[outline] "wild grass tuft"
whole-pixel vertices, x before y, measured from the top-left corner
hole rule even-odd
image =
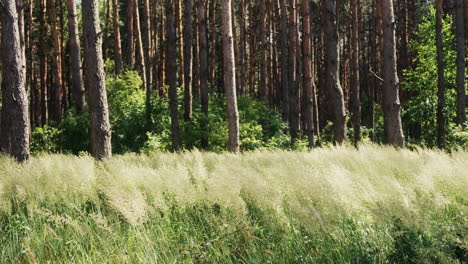
[[[87,156],[46,155],[33,158],[25,164],[18,164],[6,157],[0,157],[0,263],[44,263],[48,262],[91,263],[271,263],[410,263],[433,262],[451,263],[467,261],[468,239],[467,213],[468,197],[468,152],[447,153],[420,149],[412,151],[367,145],[358,149],[343,147],[320,149],[309,152],[255,152],[238,155],[206,153],[195,151],[178,154],[156,153],[148,155],[128,154],[99,163]]]

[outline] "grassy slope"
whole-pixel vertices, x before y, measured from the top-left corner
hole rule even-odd
[[[80,157],[53,155],[33,158],[28,164],[19,165],[6,158],[0,158],[0,263],[44,263],[48,261],[80,263],[240,263],[299,263],[303,262],[346,263],[403,262],[407,263],[467,261],[468,152],[461,152],[450,155],[432,151],[399,151],[389,148],[365,146],[358,151],[350,148],[322,149],[308,153],[278,152],[258,152],[239,155],[192,152],[181,154],[128,155],[115,157],[99,165],[87,156]]]

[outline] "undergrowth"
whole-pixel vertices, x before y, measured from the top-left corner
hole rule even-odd
[[[450,154],[426,150],[409,151],[375,146],[361,146],[359,150],[344,147],[314,150],[310,152],[255,152],[238,155],[206,153],[195,151],[178,154],[156,153],[146,155],[130,154],[115,157],[102,163],[97,163],[89,156],[46,155],[32,158],[29,162],[21,165],[6,157],[0,158],[0,263],[293,263],[465,263],[468,259],[468,222],[466,217],[468,201],[468,152],[457,152]]]

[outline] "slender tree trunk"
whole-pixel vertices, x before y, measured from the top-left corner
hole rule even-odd
[[[28,104],[28,98],[26,90],[26,67],[25,63],[24,48],[21,44],[20,30],[16,5],[14,0],[3,0],[0,5],[1,37],[1,59],[3,67],[2,81],[1,86],[2,98],[0,147],[2,151],[14,157],[17,161],[22,162],[29,158],[29,148],[30,126]]]
[[[40,23],[39,36],[39,72],[40,76],[41,104],[41,121],[42,125],[46,125],[48,120],[48,108],[47,99],[48,95],[47,90],[47,63],[46,40],[47,33],[46,16],[46,0],[40,0],[40,6],[39,19]]]
[[[136,8],[134,5],[134,0],[129,0],[127,3],[127,42],[127,63],[130,69],[134,68],[135,62],[135,56],[134,25],[134,8]]]
[[[167,49],[167,58],[166,62],[167,64],[166,68],[167,72],[167,79],[169,87],[170,112],[171,114],[172,140],[172,147],[173,151],[179,151],[181,147],[180,136],[179,114],[178,109],[177,84],[177,52],[176,48],[177,44],[175,27],[174,10],[174,0],[166,0],[166,19]]]
[[[90,108],[91,120],[91,135],[94,157],[98,160],[111,157],[112,153],[111,144],[111,128],[109,120],[107,97],[105,86],[105,80],[104,63],[102,53],[102,38],[100,26],[98,0],[82,0],[83,24],[83,30],[85,49],[85,63],[84,68],[85,84]]]
[[[239,87],[240,94],[238,95],[242,96],[245,92],[246,74],[245,68],[246,60],[246,50],[247,46],[246,39],[246,24],[245,26],[246,17],[245,0],[240,0],[240,8],[239,6],[240,14],[239,13],[240,40],[239,49],[240,69],[238,70],[240,75],[240,82],[237,84],[241,87]]]
[[[217,6],[217,1],[209,1],[209,18],[205,18],[205,26],[206,24],[206,19],[209,19],[209,33],[206,33],[210,35],[209,40],[210,45],[209,54],[208,59],[209,57],[208,70],[208,79],[211,86],[211,93],[214,89],[216,77],[216,61],[217,57],[216,50],[216,41],[219,37],[217,34],[216,16]],[[205,6],[206,1],[204,1]],[[208,43],[207,48],[208,50]],[[208,36],[207,39],[208,42]]]
[[[361,129],[360,122],[361,124],[360,103],[360,75],[359,54],[359,20],[358,16],[359,0],[351,0],[351,55],[351,61],[350,65],[351,73],[350,102],[350,106],[351,112],[354,131],[354,141],[356,146],[360,140]]]
[[[437,94],[438,98],[437,113],[437,144],[440,149],[444,149],[446,145],[446,129],[444,109],[445,109],[445,87],[444,68],[445,70],[444,59],[443,42],[442,33],[442,29],[443,11],[442,0],[436,0],[435,4],[436,6],[436,38],[437,54],[438,76],[438,90]]]
[[[70,40],[69,38],[70,52],[71,61],[72,79],[72,89],[74,97],[75,105],[77,114],[79,115],[82,113],[85,101],[85,97],[83,83],[81,68],[80,42],[79,38],[77,21],[76,6],[75,0],[67,0],[68,12],[68,24],[69,32]]]
[[[332,109],[334,132],[334,142],[341,145],[346,139],[346,116],[343,90],[340,84],[338,68],[339,63],[338,50],[338,40],[336,6],[336,0],[325,0],[324,7],[325,24],[324,22],[326,41],[325,57],[326,63],[326,83]]]
[[[55,0],[49,0],[49,10],[50,27],[52,38],[52,68],[53,80],[51,98],[50,97],[51,104],[50,102],[51,109],[49,109],[51,114],[50,118],[54,121],[58,122],[62,119],[61,96],[62,85],[61,62],[61,52],[57,26],[56,4]]]
[[[111,12],[110,7],[111,9],[111,5],[110,0],[106,0],[106,18],[104,28],[103,50],[103,57],[104,61],[106,61],[108,57],[108,49],[109,43],[108,45],[109,40],[110,24]]]
[[[289,120],[289,73],[288,56],[289,58],[288,51],[288,41],[287,37],[288,33],[287,26],[287,12],[286,7],[285,0],[280,0],[281,19],[280,17],[281,27],[280,35],[281,53],[281,69],[282,91],[282,108],[283,106],[282,112],[283,120]]]
[[[113,6],[113,20],[114,42],[114,52],[115,68],[115,72],[118,76],[123,70],[123,61],[122,56],[121,41],[120,32],[119,5],[119,1],[117,0],[112,0]]]
[[[224,65],[224,82],[227,101],[227,110],[229,134],[228,151],[235,153],[239,152],[239,115],[237,107],[235,71],[234,44],[233,36],[231,10],[231,0],[222,0],[222,35],[223,43]]]
[[[297,76],[297,51],[297,30],[296,17],[296,0],[292,0],[289,7],[290,11],[289,12],[289,54],[288,62],[289,70],[289,76],[288,78],[290,83],[289,88],[289,121],[291,140],[291,146],[298,139],[300,126],[299,121],[300,114],[299,113],[300,109],[299,104],[299,84]]]
[[[259,0],[259,20],[260,28],[259,36],[260,66],[259,78],[258,93],[258,98],[264,100],[266,96],[267,82],[267,55],[266,32],[266,13],[265,0]]]
[[[192,45],[193,41],[192,18],[193,20],[192,11],[193,9],[192,0],[184,0],[184,14],[183,18],[184,22],[184,50],[183,48],[184,54],[184,104],[185,108],[184,117],[185,121],[190,123],[192,120],[192,64]]]
[[[208,87],[207,83],[208,75],[208,61],[207,38],[206,18],[205,7],[205,0],[195,0],[198,21],[199,41],[199,74],[200,82],[201,104],[202,112],[205,116],[202,121],[201,128],[202,132],[201,143],[202,148],[208,148]]]
[[[383,76],[384,81],[383,94],[383,103],[382,108],[384,116],[384,130],[387,143],[397,147],[404,147],[404,138],[400,114],[400,104],[398,88],[399,81],[398,79],[396,65],[396,51],[395,28],[395,23],[393,9],[393,0],[381,0],[380,4],[381,4],[380,8],[383,27]]]
[[[142,33],[142,38],[144,49],[143,54],[144,52],[144,58],[145,68],[144,68],[146,80],[146,87],[145,85],[146,93],[146,116],[148,128],[152,125],[151,114],[151,105],[152,83],[152,62],[151,53],[152,49],[151,32],[151,24],[150,9],[150,5],[149,0],[144,0],[143,26]]]
[[[303,64],[304,84],[305,89],[306,93],[305,100],[306,101],[304,114],[306,119],[306,134],[308,138],[309,148],[314,148],[315,144],[314,137],[313,105],[314,96],[313,98],[314,82],[312,68],[312,53],[310,19],[311,13],[309,0],[302,0],[302,7],[303,43],[303,56],[304,60]]]
[[[138,5],[138,0],[134,0],[134,29],[136,40],[136,50],[138,62],[139,70],[141,73],[142,78],[143,82],[143,89],[147,90],[146,89],[148,85],[148,81],[146,71],[145,54],[144,56],[143,45],[142,32],[141,27],[139,10]],[[150,52],[148,50],[146,53]]]
[[[457,92],[457,123],[465,128],[466,116],[466,99],[465,76],[465,72],[466,46],[464,45],[465,39],[465,27],[468,27],[468,25],[464,20],[464,9],[468,11],[468,1],[464,1],[466,6],[464,6],[463,0],[456,0],[456,13],[455,17],[456,21],[456,32],[457,54],[457,74],[456,78]]]
[[[184,66],[183,45],[183,40],[182,33],[183,35],[182,13],[182,6],[181,0],[176,0],[175,5],[175,25],[176,29],[177,45],[178,49],[177,50],[178,72],[178,86],[183,86],[184,78]]]

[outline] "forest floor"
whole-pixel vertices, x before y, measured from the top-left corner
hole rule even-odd
[[[149,155],[126,154],[97,164],[90,156],[45,155],[36,157],[21,165],[5,157],[0,157],[0,263],[428,263],[462,263],[468,261],[468,152],[447,153],[421,149],[414,151],[367,145],[358,150],[348,147],[319,149],[308,152],[255,152],[238,155],[207,153],[195,151],[178,154],[160,153]]]

